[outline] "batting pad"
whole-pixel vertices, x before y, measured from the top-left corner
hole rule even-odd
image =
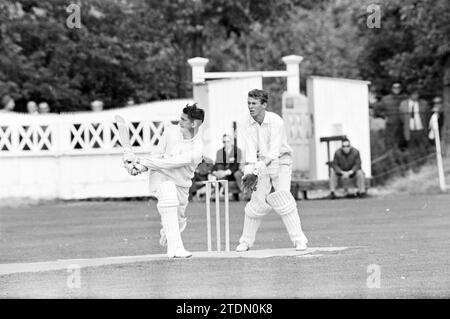
[[[252,218],[246,215],[244,220],[244,224],[242,236],[240,238],[239,242],[242,243],[244,242],[248,244],[249,247],[252,247],[254,243],[256,236],[257,231],[262,221],[262,218]]]
[[[266,203],[261,201],[256,198],[252,198],[245,206],[245,215],[243,231],[242,235],[240,239],[240,243],[246,242],[251,248],[254,243],[257,231],[261,223],[263,217],[273,209]]]
[[[168,257],[174,257],[175,251],[179,248],[184,249],[179,226],[178,219],[178,204],[179,204],[177,196],[176,187],[174,183],[170,181],[168,181],[161,184],[158,190],[158,202],[157,207],[159,212],[161,216],[161,221],[167,240],[167,253]]]
[[[297,242],[308,243],[308,240],[304,234],[302,230],[302,228],[300,218],[297,212],[297,210],[296,210],[291,213],[283,215],[281,215],[282,220],[286,228],[288,233],[291,240],[294,244]]]
[[[187,203],[183,204],[180,203],[179,207],[178,205],[178,221],[180,229],[180,232],[183,232],[185,229],[187,225],[187,219],[185,214],[186,206],[187,208]]]
[[[178,214],[178,222],[179,226],[180,234],[185,230],[187,226],[187,222],[186,218],[185,218],[181,220]],[[167,237],[163,226],[160,231],[161,238],[160,241],[160,245],[165,246],[167,246]]]
[[[271,205],[270,207],[266,202],[263,202],[255,197],[256,198],[253,198],[246,204],[245,209],[245,215],[251,218],[260,219],[264,216],[268,214],[272,209]]]
[[[308,241],[302,230],[300,218],[297,210],[297,206],[295,200],[290,192],[286,191],[280,191],[267,195],[267,201],[281,217],[284,224],[291,240],[294,244],[297,242],[301,242],[306,244]]]
[[[176,185],[171,181],[164,181],[166,182],[162,182],[158,188],[157,193],[158,202],[157,205],[158,209],[161,207],[178,207],[179,203],[177,195]],[[176,208],[176,212],[178,211]]]
[[[290,192],[286,191],[278,191],[268,195],[266,198],[267,202],[279,215],[283,215],[288,214],[294,210],[297,211],[296,203],[294,198]]]

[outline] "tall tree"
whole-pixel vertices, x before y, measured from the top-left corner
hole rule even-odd
[[[368,29],[361,24],[361,36],[364,40],[364,47],[360,59],[361,71],[363,76],[373,79],[386,91],[389,85],[394,81],[402,80],[406,85],[420,86],[423,97],[430,99],[436,95],[444,96],[446,118],[444,139],[448,147],[450,143],[450,26],[450,2],[446,0],[427,1],[407,0],[381,0],[382,17],[380,29]]]

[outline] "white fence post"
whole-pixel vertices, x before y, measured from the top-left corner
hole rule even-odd
[[[299,65],[303,59],[303,57],[295,55],[290,55],[282,58],[283,61],[286,65],[286,69],[288,73],[287,80],[287,92],[290,93],[295,94],[299,94],[300,92],[300,78]]]
[[[437,113],[434,113],[431,118],[431,127],[434,133],[434,135],[436,150],[437,166],[438,170],[439,182],[441,191],[446,192],[447,189],[445,179],[441,149],[439,130],[438,121],[438,117]]]
[[[204,75],[205,71],[205,67],[209,60],[205,58],[200,57],[196,57],[188,60],[188,62],[192,68],[192,80],[194,84],[201,83],[203,83],[205,79]]]

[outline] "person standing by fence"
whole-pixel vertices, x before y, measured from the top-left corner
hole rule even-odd
[[[427,140],[426,126],[429,121],[429,116],[428,105],[425,100],[420,99],[419,93],[417,89],[413,89],[410,93],[409,98],[401,102],[399,109],[401,115],[401,119],[403,132],[403,136],[405,140],[409,154],[409,161],[414,169],[425,162],[424,158],[427,154],[427,149],[429,144]]]
[[[399,148],[403,148],[404,142],[403,136],[401,130],[401,121],[399,111],[399,105],[406,97],[402,92],[402,87],[400,83],[394,82],[391,88],[391,93],[383,97],[376,107],[375,112],[375,117],[380,117],[384,118],[386,122],[385,133],[385,150],[387,151]]]

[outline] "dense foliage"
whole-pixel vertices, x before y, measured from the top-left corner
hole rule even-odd
[[[426,98],[443,92],[445,77],[450,78],[449,66],[450,4],[448,0],[425,1],[409,0],[379,1],[381,9],[381,29],[367,28],[367,5],[373,1],[329,0],[314,1],[285,0],[78,0],[81,10],[81,28],[67,28],[66,20],[70,14],[65,10],[73,0],[1,0],[0,7],[0,95],[8,93],[14,97],[19,110],[24,110],[26,100],[47,101],[55,112],[88,109],[90,101],[97,99],[104,101],[106,109],[121,106],[131,99],[138,102],[191,96],[190,69],[186,61],[193,56],[203,56],[210,59],[208,71],[255,70],[270,70],[283,68],[282,55],[301,54],[305,59],[301,65],[301,86],[304,91],[306,75],[317,75],[356,78],[372,81],[382,94],[386,92],[394,80],[400,80],[407,85],[418,85]],[[282,79],[267,81],[267,86],[278,95],[285,87]],[[279,99],[273,99],[275,108],[279,107]]]

